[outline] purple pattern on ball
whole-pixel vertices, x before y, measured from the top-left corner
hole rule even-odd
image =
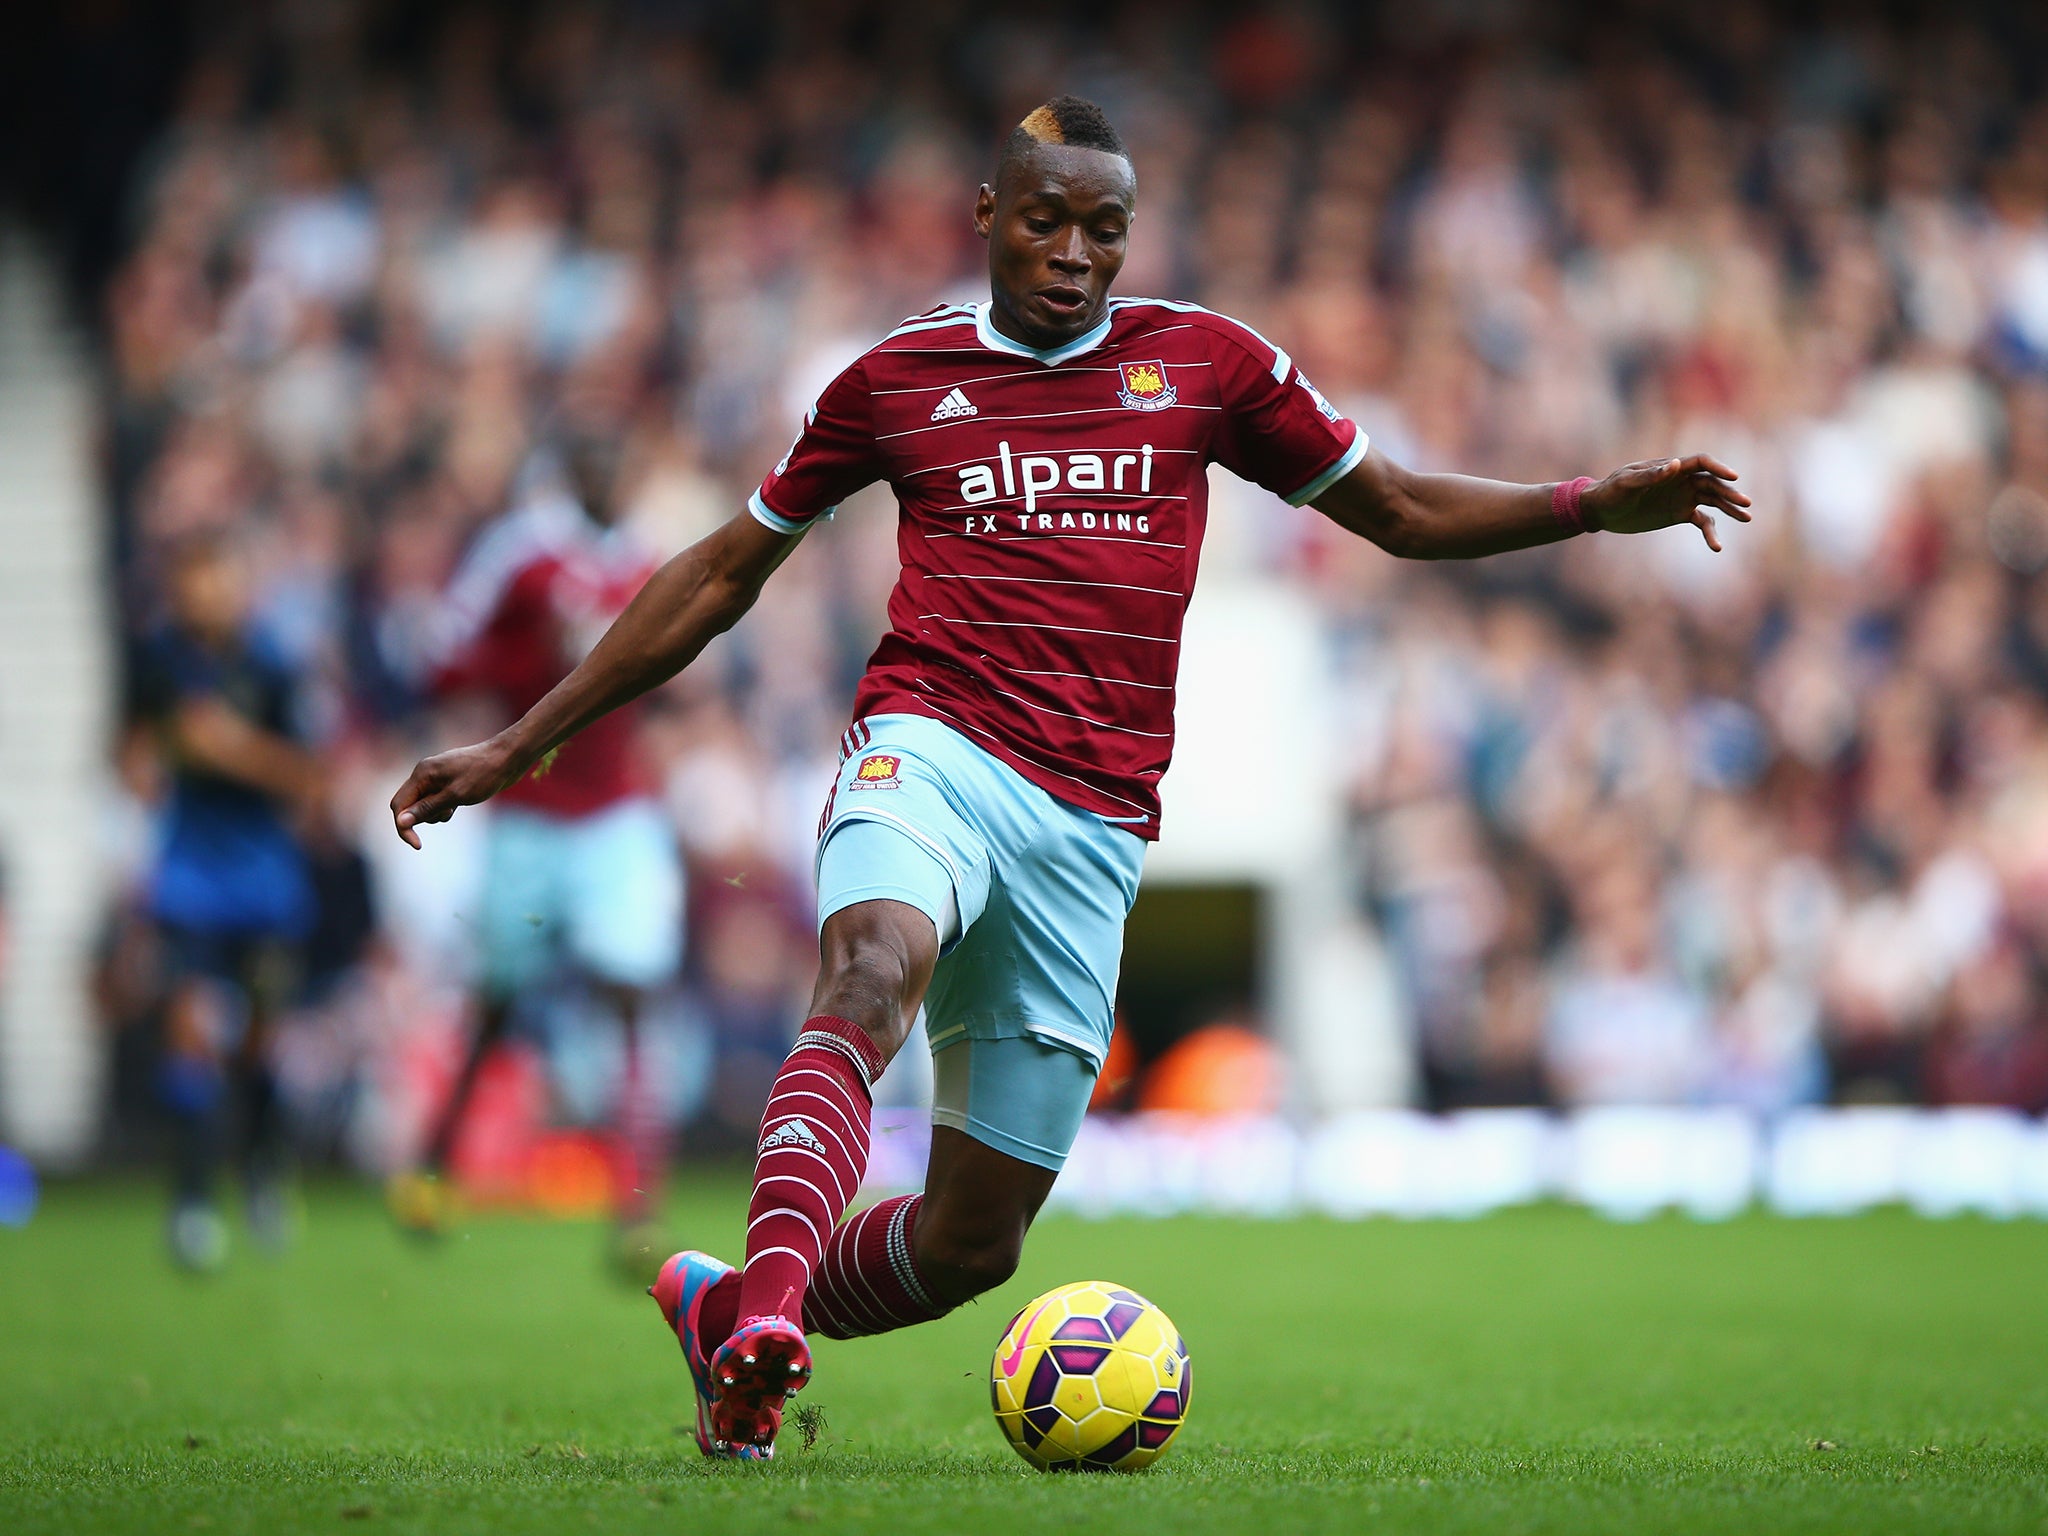
[[[1038,1361],[1023,1394],[1022,1401],[1028,1409],[1042,1408],[1051,1404],[1059,1384],[1059,1366],[1050,1356],[1042,1356]]]
[[[1111,1307],[1102,1319],[1113,1338],[1121,1338],[1144,1315],[1144,1306],[1140,1303],[1121,1301]]]
[[[1148,1422],[1140,1422],[1138,1427],[1139,1443],[1146,1449],[1157,1450],[1164,1446],[1172,1437],[1179,1427],[1177,1423]]]
[[[1106,1348],[1084,1345],[1054,1345],[1047,1351],[1062,1373],[1069,1375],[1090,1375],[1108,1358],[1110,1351]]]
[[[1127,1456],[1137,1447],[1139,1435],[1139,1425],[1131,1424],[1099,1450],[1084,1457],[1084,1465],[1090,1468],[1110,1468]]]

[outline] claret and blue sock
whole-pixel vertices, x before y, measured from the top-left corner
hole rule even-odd
[[[868,1033],[849,1020],[823,1015],[808,1020],[773,1084],[763,1115],[747,1235],[746,1266],[716,1279],[696,1303],[692,1336],[709,1357],[712,1439],[729,1446],[768,1445],[779,1427],[784,1399],[807,1382],[811,1365],[805,1329],[834,1338],[863,1337],[935,1318],[944,1312],[918,1273],[912,1253],[922,1195],[887,1199],[841,1222],[867,1171],[873,1084],[885,1062]]]

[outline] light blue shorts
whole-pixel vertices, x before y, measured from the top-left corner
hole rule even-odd
[[[660,808],[648,800],[630,800],[585,817],[555,817],[513,807],[494,807],[488,838],[482,909],[482,981],[487,991],[504,998],[541,981],[558,959],[565,959],[598,981],[645,989],[671,980],[680,965],[684,918],[684,880],[674,834]]]
[[[841,766],[824,818],[818,860],[819,920],[865,900],[906,902],[930,916],[941,940],[940,957],[924,1002],[935,1069],[935,1120],[1039,1166],[1059,1168],[1079,1126],[1096,1073],[1108,1050],[1125,921],[1136,895],[1145,845],[1135,834],[1057,799],[941,722],[917,716],[881,714],[858,724],[864,742]]]

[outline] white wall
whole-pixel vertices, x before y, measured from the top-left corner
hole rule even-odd
[[[1317,614],[1295,589],[1257,574],[1250,552],[1263,535],[1260,520],[1289,515],[1279,502],[1219,471],[1212,474],[1212,521],[1198,589],[1187,618],[1177,696],[1175,757],[1162,785],[1163,838],[1147,858],[1147,884],[1251,883],[1260,890],[1264,914],[1265,1012],[1292,1065],[1291,1108],[1321,1116],[1406,1102],[1413,1070],[1401,1012],[1385,950],[1344,890],[1339,850],[1342,806],[1332,704],[1335,686]]]
[[[86,993],[91,943],[104,910],[102,840],[113,671],[98,501],[89,455],[94,436],[91,385],[82,346],[66,327],[54,264],[18,230],[0,226],[0,870],[6,880],[7,952],[0,959],[0,1137],[43,1161],[61,1164],[84,1156],[95,1132],[102,1055]]]

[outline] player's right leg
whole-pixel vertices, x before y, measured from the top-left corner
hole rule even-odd
[[[237,970],[248,1019],[234,1065],[241,1090],[241,1155],[249,1232],[257,1247],[274,1255],[283,1251],[292,1239],[296,1216],[290,1182],[290,1141],[286,1110],[273,1060],[276,1027],[300,986],[301,966],[299,944],[278,934],[249,940],[237,955]]]
[[[939,953],[938,929],[922,909],[894,899],[870,899],[832,913],[821,932],[821,970],[810,1017],[771,1089],[764,1112],[747,1233],[747,1263],[736,1293],[728,1291],[735,1327],[708,1362],[716,1398],[712,1414],[713,1438],[728,1445],[772,1445],[786,1399],[810,1378],[810,1354],[803,1330],[804,1298],[843,1214],[862,1184],[868,1159],[872,1084],[906,1038]]]
[[[803,1332],[803,1299],[867,1170],[871,1085],[907,1036],[941,953],[972,924],[988,894],[992,867],[986,846],[933,754],[888,744],[894,716],[856,725],[866,748],[843,761],[820,838],[821,967],[811,1014],[772,1087],[762,1121],[742,1280],[720,1287],[716,1311],[731,1305],[735,1330],[712,1358],[715,1436],[730,1443],[769,1444],[779,1426],[784,1399],[808,1380],[811,1359]]]
[[[622,1276],[644,1286],[669,1250],[660,1233],[661,1198],[668,1157],[668,1124],[648,1069],[643,1026],[647,996],[673,981],[681,963],[686,885],[673,830],[664,812],[652,801],[628,800],[581,819],[574,825],[570,859],[561,872],[561,914],[565,955],[592,982],[621,1028],[621,1069],[612,1105],[614,1261]]]
[[[832,1339],[868,1336],[935,1318],[1007,1281],[1017,1267],[1026,1233],[1050,1190],[1082,1125],[1097,1073],[1090,1058],[1027,1036],[960,1039],[935,1055],[934,1130],[924,1191],[886,1199],[850,1218],[833,1235],[807,1296],[807,1323]]]
[[[733,1317],[729,1306],[719,1315],[719,1330],[711,1344],[706,1344],[706,1301],[736,1275],[731,1266],[703,1252],[691,1250],[675,1254],[663,1264],[654,1284],[648,1288],[681,1346],[696,1395],[696,1440],[705,1456],[738,1459],[769,1459],[773,1453],[772,1446],[732,1445],[713,1434],[712,1421],[715,1400],[710,1373],[709,1350],[732,1331]]]
[[[714,1338],[728,1315],[736,1330],[711,1358],[714,1436],[729,1443],[772,1441],[786,1396],[809,1378],[804,1309],[828,1336],[875,1333],[938,1316],[1010,1274],[1026,1230],[1079,1126],[1094,1078],[1094,1057],[1081,1047],[1107,1037],[1120,930],[1136,885],[1136,839],[1089,819],[1082,843],[1052,798],[936,722],[884,716],[855,728],[874,733],[843,766],[818,860],[823,957],[815,1012],[774,1086],[763,1120],[744,1280],[720,1282],[704,1297],[702,1335]],[[941,1083],[929,1192],[878,1204],[840,1223],[866,1169],[870,1083],[900,1045],[938,967],[959,978],[934,1023]],[[998,857],[1023,884],[1024,906],[1003,890],[1000,916],[991,909]],[[1022,1026],[1042,1022],[1072,1037],[1074,1051],[1021,1036]],[[1012,1038],[967,1040],[968,1021],[979,1020]],[[1110,858],[1081,844],[1108,831],[1118,845]],[[1055,949],[1065,962],[1023,952]]]
[[[425,1238],[439,1235],[449,1222],[454,1202],[449,1173],[481,1068],[505,1037],[514,997],[543,981],[553,961],[558,923],[559,890],[557,874],[567,859],[560,828],[549,818],[501,807],[489,822],[478,932],[477,1017],[449,1091],[433,1115],[422,1151],[412,1166],[392,1178],[386,1190],[389,1213],[402,1230]]]
[[[510,999],[486,994],[479,999],[477,1022],[466,1043],[464,1057],[430,1127],[423,1150],[412,1167],[394,1176],[387,1187],[387,1202],[392,1218],[402,1230],[423,1238],[439,1237],[449,1222],[454,1202],[448,1172],[481,1068],[502,1041],[510,1014]]]

